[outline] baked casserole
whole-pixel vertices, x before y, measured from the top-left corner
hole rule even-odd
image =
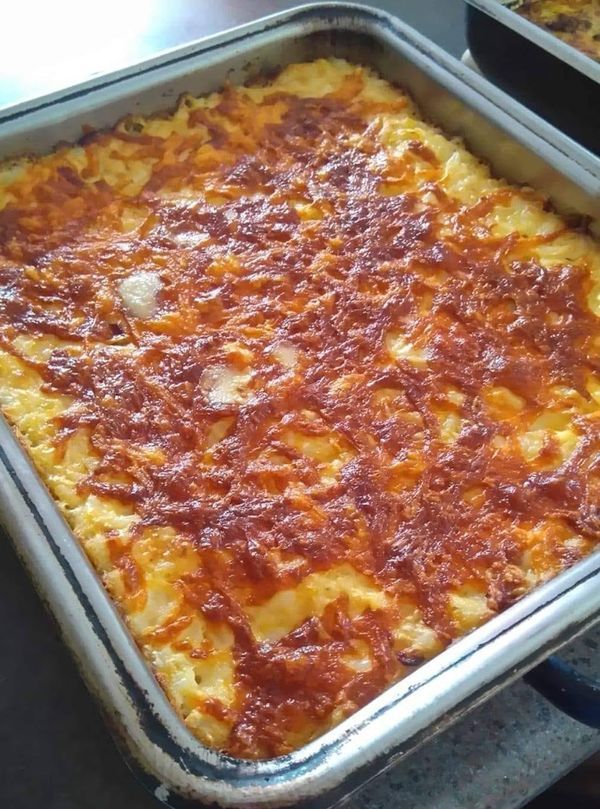
[[[600,60],[600,0],[523,0],[517,3],[515,9],[520,14],[534,23],[549,31],[560,39],[596,60]]]
[[[182,97],[174,114],[130,118],[43,157],[16,160],[0,169],[0,404],[186,726],[205,744],[242,758],[269,758],[294,750],[338,722],[432,656],[595,548],[600,532],[600,247],[589,235],[554,214],[539,193],[498,180],[462,145],[423,120],[407,95],[366,69],[334,58],[289,66],[274,78],[200,98]]]

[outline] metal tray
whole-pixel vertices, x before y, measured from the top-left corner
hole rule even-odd
[[[293,754],[261,763],[236,760],[205,748],[191,735],[171,707],[84,554],[6,422],[0,420],[0,516],[74,654],[91,691],[99,698],[124,752],[150,790],[173,807],[188,806],[197,801],[228,807],[272,807],[311,802],[311,806],[328,806],[347,795],[600,618],[600,589],[594,580],[600,568],[598,553],[563,573],[396,684],[336,728]],[[426,116],[452,134],[463,136],[474,153],[489,161],[496,173],[548,192],[559,209],[583,213],[600,222],[600,167],[588,153],[425,39],[386,13],[351,4],[318,4],[284,12],[138,65],[0,114],[0,155],[47,151],[56,141],[77,139],[83,124],[105,127],[127,112],[149,113],[170,106],[183,90],[205,94],[228,79],[238,82],[285,63],[331,54],[372,65],[384,76],[408,88]]]
[[[515,13],[513,0],[467,0],[466,28],[469,47],[474,60],[484,74],[505,91],[582,144],[592,152],[600,156],[600,64],[548,32]]]
[[[571,66],[584,75],[600,84],[600,62],[596,61],[581,51],[565,42],[548,31],[516,13],[513,9],[519,4],[517,0],[465,0],[471,5],[508,27]]]

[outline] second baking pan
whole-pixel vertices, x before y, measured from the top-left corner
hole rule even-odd
[[[155,795],[175,807],[198,801],[224,806],[330,805],[408,752],[599,618],[600,592],[595,582],[600,566],[600,555],[593,555],[548,583],[414,672],[332,731],[291,755],[261,762],[239,761],[204,748],[184,727],[157,684],[84,555],[5,422],[0,423],[0,511],[18,550],[59,622],[92,691],[98,695],[119,738]],[[425,114],[451,134],[463,136],[472,150],[491,163],[496,173],[541,189],[563,210],[600,219],[598,166],[587,153],[389,15],[352,4],[306,6],[239,29],[221,37],[167,54],[152,62],[73,89],[70,93],[4,113],[0,150],[5,157],[26,149],[43,153],[59,140],[76,140],[83,124],[105,127],[127,112],[149,113],[170,106],[184,89],[200,95],[221,86],[225,80],[241,81],[291,62],[333,54],[370,65],[411,92]]]
[[[515,12],[519,4],[518,0],[466,0],[472,7],[482,12],[501,23],[504,27],[509,28],[555,57],[562,62],[571,66],[580,74],[600,84],[600,63],[581,51],[563,41],[548,31]]]
[[[518,14],[511,7],[515,4],[505,0],[467,0],[467,39],[471,53],[481,71],[496,84],[576,140],[593,153],[600,154],[600,64],[589,57]]]

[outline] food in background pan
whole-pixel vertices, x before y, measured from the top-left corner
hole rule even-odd
[[[590,237],[553,214],[539,194],[498,181],[466,148],[423,120],[406,94],[362,68],[334,59],[290,66],[274,79],[197,99],[186,95],[172,115],[131,118],[44,157],[18,160],[0,172],[0,403],[117,605],[173,704],[190,730],[206,744],[246,758],[271,757],[299,747],[370,700],[395,680],[593,549],[598,544],[600,480],[600,248]]]
[[[562,40],[596,60],[600,60],[600,0],[524,0],[515,4],[515,10],[521,15],[549,31]]]

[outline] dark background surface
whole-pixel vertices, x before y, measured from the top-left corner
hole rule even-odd
[[[5,536],[0,534],[0,737],[0,808],[7,809],[157,809],[161,805],[140,787],[129,772],[113,744],[95,704],[84,687],[74,665]],[[292,5],[296,3],[260,1],[196,2],[192,0],[154,0],[144,3],[108,0],[89,9],[66,0],[43,5],[31,0],[3,8],[3,30],[10,44],[0,52],[0,106],[59,88],[107,69],[123,66],[147,55]],[[464,10],[461,0],[386,0],[376,4],[391,10],[458,56],[464,49]],[[127,7],[126,21],[122,22],[115,10]]]

